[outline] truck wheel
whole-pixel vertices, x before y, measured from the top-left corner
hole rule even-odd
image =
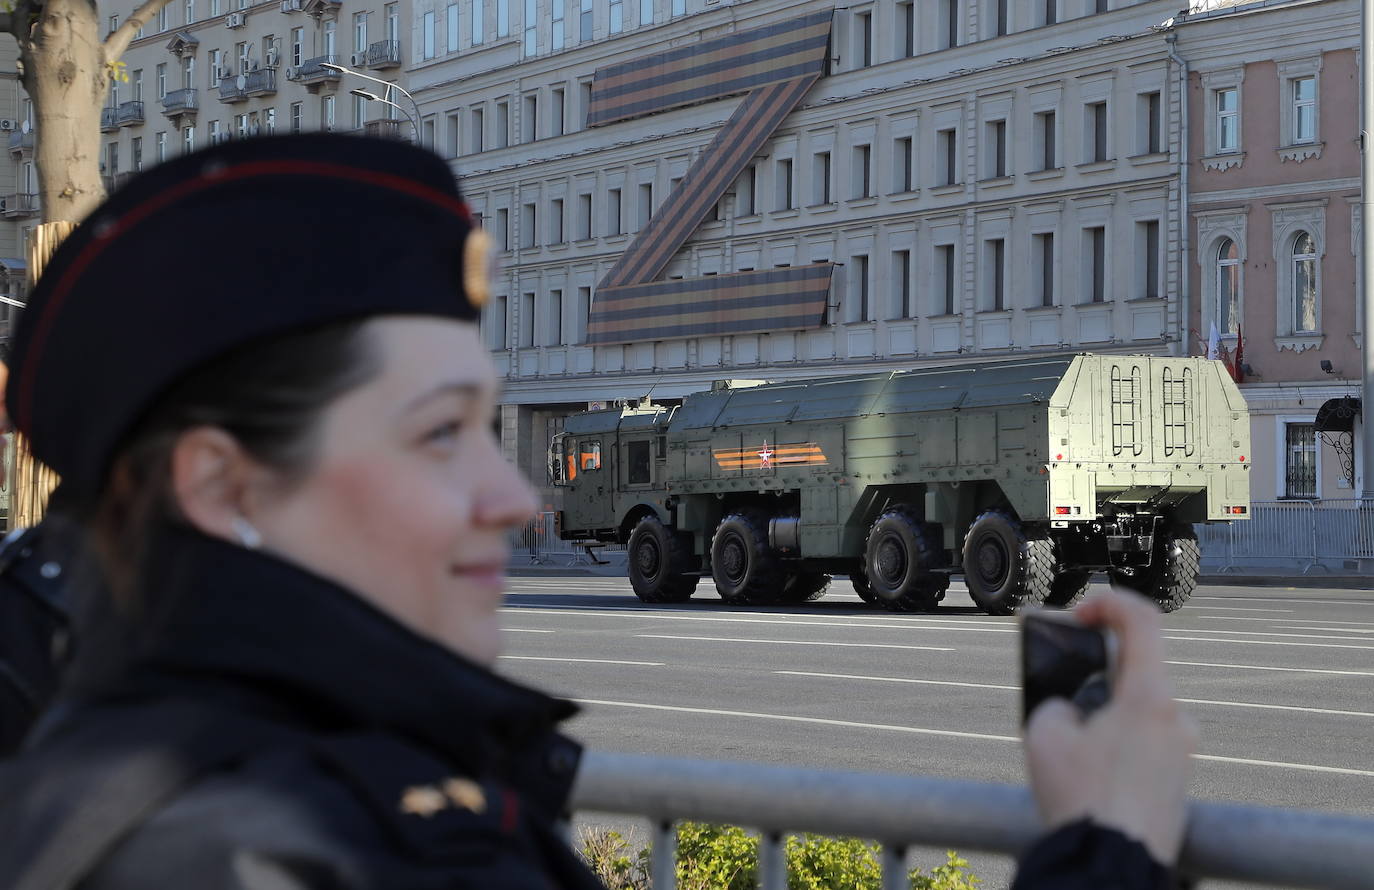
[[[866,580],[876,603],[886,609],[899,612],[927,611],[935,609],[948,585],[948,576],[931,573],[939,558],[939,550],[930,537],[924,523],[906,509],[898,508],[883,513],[871,526],[865,547]]]
[[[830,575],[822,573],[803,572],[789,575],[784,587],[782,598],[783,602],[798,603],[815,601],[825,597],[832,579]]]
[[[694,592],[699,580],[697,575],[688,573],[691,557],[683,542],[655,516],[650,515],[639,520],[628,541],[628,575],[637,597],[645,603],[670,603],[687,601]]]
[[[1050,594],[1054,576],[1054,543],[1043,529],[1026,529],[1016,520],[1002,511],[993,510],[982,513],[972,524],[965,538],[963,553],[963,570],[970,595],[976,604],[989,615],[1009,615],[1026,605],[1043,603]]]
[[[862,573],[856,573],[849,576],[852,584],[857,595],[866,603],[874,606],[879,605],[878,599],[872,591],[866,575]]]
[[[726,603],[734,605],[762,604],[777,602],[784,586],[784,577],[779,560],[769,544],[767,534],[767,517],[760,512],[747,511],[728,515],[721,521],[712,540],[711,551],[712,574],[718,593]]]
[[[1079,570],[1068,570],[1056,574],[1051,584],[1050,591],[1044,601],[1044,605],[1062,608],[1070,607],[1081,599],[1087,591],[1091,577],[1091,572]]]
[[[1137,592],[1155,601],[1164,613],[1180,609],[1196,588],[1200,567],[1200,546],[1193,526],[1189,524],[1176,524],[1156,535],[1151,565],[1132,574],[1113,572],[1111,577],[1114,582]]]

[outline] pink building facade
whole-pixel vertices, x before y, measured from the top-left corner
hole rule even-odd
[[[1188,122],[1185,182],[1187,211],[1185,340],[1194,354],[1204,351],[1213,326],[1231,354],[1242,348],[1243,389],[1252,415],[1253,500],[1350,498],[1359,494],[1358,463],[1352,450],[1359,437],[1318,430],[1317,413],[1329,400],[1360,395],[1361,320],[1357,312],[1357,252],[1359,232],[1359,3],[1354,0],[1294,0],[1288,4],[1248,3],[1182,17],[1175,28],[1175,51],[1187,65]]]

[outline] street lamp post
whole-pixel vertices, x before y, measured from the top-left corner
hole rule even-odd
[[[1374,500],[1374,420],[1371,416],[1371,398],[1374,394],[1374,292],[1374,161],[1371,131],[1374,127],[1374,0],[1362,0],[1362,47],[1360,65],[1361,89],[1361,218],[1360,267],[1362,278],[1360,291],[1362,351],[1362,460],[1362,499]]]
[[[401,111],[412,125],[416,144],[420,144],[420,136],[418,123],[409,110],[392,101],[360,88],[350,89],[350,94],[364,99],[368,101],[377,101]]]
[[[379,101],[396,108],[406,114],[414,129],[416,145],[420,144],[420,130],[418,122],[422,116],[417,102],[411,94],[399,85],[335,63],[323,62],[321,68],[360,78],[383,86],[386,91],[380,96],[355,90],[349,92],[372,101]],[[414,110],[413,117],[401,106],[390,100],[390,93],[393,89],[408,99]]]

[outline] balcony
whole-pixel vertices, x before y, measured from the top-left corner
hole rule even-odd
[[[198,90],[194,88],[187,88],[168,92],[162,99],[163,113],[170,118],[188,114],[196,114],[198,110]]]
[[[126,171],[111,175],[107,174],[101,174],[102,181],[107,193],[111,193],[119,189],[131,179],[135,174],[133,171]]]
[[[303,5],[302,0],[280,0],[280,12],[284,14],[288,14],[302,11]]]
[[[117,116],[117,108],[112,106],[102,108],[101,113],[100,128],[101,132],[111,132],[117,130],[119,127]]]
[[[410,136],[410,126],[408,122],[394,119],[379,119],[365,122],[362,128],[362,132],[365,136],[409,141]]]
[[[15,193],[0,197],[0,215],[7,219],[16,219],[36,216],[40,211],[38,195],[31,193]]]
[[[275,68],[261,68],[241,75],[231,75],[220,80],[218,91],[220,101],[230,104],[243,101],[251,97],[272,95],[276,93]]]
[[[302,84],[313,92],[317,91],[322,84],[337,84],[341,78],[340,72],[324,68],[324,64],[339,64],[339,55],[330,54],[316,57],[307,60],[300,66],[287,69],[287,80]]]
[[[131,126],[144,124],[145,120],[144,102],[140,101],[129,101],[120,104],[116,110],[116,118],[119,126]]]
[[[21,130],[15,130],[10,134],[8,142],[10,152],[16,159],[32,157],[35,141],[35,135],[33,131],[25,132]]]
[[[366,67],[375,70],[380,70],[401,66],[400,42],[389,40],[376,42],[369,45],[366,52]]]

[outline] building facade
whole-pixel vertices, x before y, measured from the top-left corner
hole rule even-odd
[[[1349,499],[1359,494],[1358,425],[1353,433],[1318,429],[1318,413],[1329,401],[1360,396],[1362,318],[1358,314],[1357,263],[1360,221],[1359,70],[1360,4],[1351,0],[1296,0],[1281,4],[1243,3],[1181,17],[1175,29],[1178,54],[1187,60],[1189,113],[1187,195],[1189,223],[1187,304],[1194,351],[1215,326],[1229,352],[1242,351],[1243,390],[1252,414],[1253,499]]]
[[[789,379],[1068,351],[1181,352],[1181,81],[1162,24],[1178,10],[1175,2],[877,0],[844,8],[792,0],[672,0],[442,4],[417,0],[416,21],[437,23],[432,59],[416,59],[406,77],[422,108],[425,139],[453,161],[471,203],[501,248],[502,272],[483,319],[484,335],[507,382],[501,434],[508,452],[537,484],[545,478],[544,447],[567,413],[619,399],[673,400],[724,378]],[[829,57],[802,60],[802,40],[781,47],[779,30],[815,16],[822,20]],[[760,59],[778,59],[798,96],[777,99]],[[828,278],[822,292],[780,282]]]

